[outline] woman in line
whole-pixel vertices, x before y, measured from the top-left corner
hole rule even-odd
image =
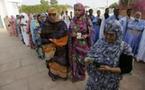
[[[30,32],[31,30],[33,44],[36,45],[36,30],[39,26],[39,24],[37,20],[37,15],[33,15],[33,17],[30,24]]]
[[[8,31],[9,36],[12,36],[10,24],[10,19],[7,15],[4,19],[7,31]]]
[[[22,17],[20,25],[21,23],[21,31],[24,43],[25,43],[25,45],[29,47],[30,45],[30,41],[28,27],[28,21],[29,19],[27,14],[26,13],[22,13],[21,15]]]
[[[21,36],[20,25],[21,16],[20,15],[16,15],[16,28],[17,34],[19,39],[21,40]]]
[[[42,46],[40,34],[41,32],[41,28],[43,28],[42,24],[44,21],[42,23],[42,19],[39,17],[43,16],[39,14],[37,15],[33,15],[33,17],[31,21],[31,26],[30,24],[31,27],[30,28],[32,36],[32,40],[36,50],[36,52],[38,56],[38,58],[43,59],[44,59],[44,54],[42,50]]]
[[[131,63],[132,59],[132,55],[131,48],[128,44],[122,41],[122,37],[123,35],[121,30],[121,26],[118,21],[114,20],[116,21],[108,21],[110,22],[106,24],[104,30],[104,38],[98,40],[95,44],[91,49],[88,54],[86,60],[85,58],[86,63],[89,63],[87,69],[89,77],[87,82],[86,89],[87,90],[118,90],[119,88],[119,83],[121,79],[123,73],[125,73],[130,72],[130,71],[132,68],[132,63]],[[122,62],[125,62],[125,66],[124,64],[123,66],[119,59],[122,54],[123,53],[130,56],[129,57],[129,61],[130,59],[131,61],[127,62],[126,61],[125,57]],[[127,67],[127,68],[125,67],[126,65]]]
[[[10,27],[10,36],[17,36],[16,29],[16,22],[14,16],[11,16],[9,23]]]
[[[67,27],[64,21],[60,20],[59,17],[58,10],[54,7],[50,7],[48,11],[48,17],[46,21],[45,21],[41,31],[40,37],[41,36],[42,43],[45,54],[45,55],[49,55],[50,51],[55,50],[54,56],[48,60],[46,62],[47,66],[49,70],[49,75],[52,79],[53,80],[57,80],[55,79],[61,78],[65,79],[67,78],[68,70],[68,60],[67,55],[68,57],[67,52],[67,41],[68,37],[67,32]]]
[[[79,3],[78,3],[74,5],[74,13],[75,15],[70,24],[69,35],[70,36],[69,39],[69,56],[71,71],[72,77],[72,81],[76,81],[85,80],[85,70],[84,59],[86,56],[87,52],[88,52],[91,45],[90,35],[92,30],[92,26],[91,22],[88,17],[86,17],[85,13],[85,9],[83,5]]]

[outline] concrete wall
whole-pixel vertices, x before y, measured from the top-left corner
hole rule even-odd
[[[5,27],[4,22],[4,18],[5,16],[9,16],[10,18],[11,15],[16,16],[18,13],[19,15],[18,9],[18,5],[20,2],[20,0],[0,0],[0,16],[1,16],[4,27]]]
[[[6,5],[7,7],[7,11],[10,11],[8,13],[9,17],[11,15],[15,16],[15,15],[19,14],[18,6],[19,2],[19,0],[8,0]]]
[[[4,0],[0,0],[0,12],[1,20],[3,21],[1,21],[5,28],[4,19],[4,18],[7,14],[7,10],[5,5],[5,1]]]

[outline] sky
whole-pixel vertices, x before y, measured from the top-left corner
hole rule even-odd
[[[108,2],[108,6],[109,5],[115,2],[118,2],[118,0],[57,0],[59,4],[67,4],[73,6],[75,3],[80,2],[83,4],[88,6],[92,8],[102,7],[107,6],[107,2]],[[40,0],[22,0],[22,4],[28,5],[32,5],[39,4]]]

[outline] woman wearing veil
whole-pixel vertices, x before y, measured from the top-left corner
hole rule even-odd
[[[88,53],[87,58],[85,58],[85,61],[88,65],[87,69],[89,77],[86,86],[86,90],[118,90],[119,88],[119,83],[121,79],[122,75],[122,74],[130,72],[132,68],[132,56],[131,47],[126,43],[122,41],[122,33],[121,26],[118,21],[114,20],[112,21],[108,21],[110,22],[106,23],[104,31],[104,38],[98,40]],[[123,59],[119,57],[121,57],[121,55],[125,55],[123,54],[127,55],[127,59],[126,60],[123,56]],[[131,61],[128,61],[129,60]]]

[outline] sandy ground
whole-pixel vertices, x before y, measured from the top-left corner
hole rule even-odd
[[[53,82],[49,76],[47,74],[47,69],[44,61],[38,59],[34,50],[32,50],[21,43],[21,42],[18,38],[14,37],[9,37],[6,30],[2,29],[0,29],[0,90],[84,90],[86,81],[79,82],[75,83],[73,83],[69,80],[66,81],[60,80]],[[125,75],[122,81],[121,80],[120,90],[145,90],[145,64],[135,62],[134,65],[134,69],[131,75]]]

